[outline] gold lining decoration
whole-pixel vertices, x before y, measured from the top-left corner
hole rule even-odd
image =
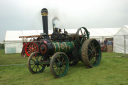
[[[43,16],[47,16],[49,14],[45,12],[44,12],[40,14]]]
[[[72,45],[73,43],[73,48],[75,48],[75,46],[73,42],[71,40]]]
[[[55,42],[53,42],[55,49],[54,54],[56,51],[56,47],[54,43]]]
[[[66,47],[65,54],[67,50],[67,46],[65,42],[64,43]]]
[[[61,44],[61,49],[64,49],[65,48],[64,44]]]
[[[55,42],[57,43],[59,48],[59,53],[60,51],[60,47],[58,43],[59,42]]]

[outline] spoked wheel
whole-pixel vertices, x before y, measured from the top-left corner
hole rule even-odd
[[[85,41],[84,42],[81,49],[81,54],[83,63],[88,67],[95,67],[99,65],[101,60],[101,49],[99,44],[97,40],[95,39],[89,39]]]
[[[29,55],[34,52],[39,52],[38,44],[33,42],[31,42],[27,43],[27,45],[25,47],[25,52],[27,56],[31,56]]]
[[[43,59],[41,55],[40,56],[39,52],[36,52],[32,53],[28,59],[28,68],[31,73],[35,74],[36,73],[40,73],[44,71],[45,67],[45,65],[41,64],[41,61],[43,61]]]
[[[78,29],[76,33],[76,39],[78,43],[82,45],[83,42],[87,39],[89,39],[89,34],[88,30],[84,27],[82,27]]]
[[[61,52],[58,52],[54,54],[51,59],[50,64],[50,69],[54,77],[63,77],[65,74],[66,76],[66,74],[68,70],[69,65],[69,61],[67,55],[65,53]]]

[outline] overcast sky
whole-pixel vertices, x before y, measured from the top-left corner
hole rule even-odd
[[[41,12],[40,12],[42,8],[47,8],[49,13],[48,17],[49,29],[52,29],[52,20],[54,17],[58,17],[59,19],[60,28],[71,29],[78,29],[79,27],[94,28],[120,28],[124,25],[128,25],[128,0],[0,0],[0,41],[3,41],[5,37],[5,34],[7,30],[41,30],[43,29],[42,25],[42,21]]]

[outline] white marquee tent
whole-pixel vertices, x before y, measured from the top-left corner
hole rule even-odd
[[[113,40],[114,44],[113,42],[113,48],[114,52],[121,53],[127,53],[128,55],[128,25],[124,25],[115,35],[113,39],[115,40]]]
[[[44,32],[41,30],[24,30],[22,31],[6,31],[5,40],[5,53],[20,53],[22,49],[22,40],[23,39],[19,38],[19,36],[23,36],[36,35],[40,35],[40,33]],[[113,38],[116,33],[121,29],[119,28],[88,28],[88,30],[90,33],[90,38],[97,38],[95,39],[100,40],[102,41],[106,38]],[[76,33],[77,31],[77,29],[66,29],[66,30],[69,34],[72,33]],[[52,30],[51,30],[48,31],[50,35],[52,32]]]

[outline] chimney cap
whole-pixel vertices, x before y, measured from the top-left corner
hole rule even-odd
[[[41,11],[41,13],[45,12],[48,13],[48,10],[45,8],[44,7]]]

